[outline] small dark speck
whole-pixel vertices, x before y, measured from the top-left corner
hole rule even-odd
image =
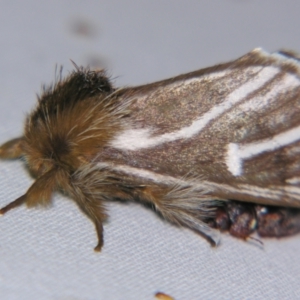
[[[75,19],[73,19],[70,24],[71,33],[75,35],[84,37],[91,38],[95,37],[97,34],[97,29],[95,25],[91,22],[83,19],[77,18]]]

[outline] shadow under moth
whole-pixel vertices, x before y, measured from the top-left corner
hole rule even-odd
[[[213,244],[218,244],[218,235],[216,228],[242,239],[246,239],[256,232],[261,236],[279,237],[292,235],[300,231],[300,59],[294,52],[285,51],[269,54],[259,49],[254,50],[236,60],[150,84],[135,87],[115,88],[103,71],[95,71],[77,67],[64,79],[58,79],[53,85],[43,88],[36,107],[27,117],[23,136],[10,141],[0,147],[0,157],[7,159],[23,157],[31,173],[37,179],[26,193],[0,210],[1,215],[25,202],[28,207],[50,204],[53,191],[60,191],[74,199],[81,209],[95,224],[99,242],[94,250],[100,251],[103,244],[103,223],[107,217],[105,201],[137,201],[153,207],[163,218],[175,224],[188,227],[204,236]]]

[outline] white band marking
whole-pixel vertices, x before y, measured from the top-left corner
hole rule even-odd
[[[270,90],[270,91],[263,95],[259,95],[243,103],[239,106],[239,110],[235,113],[230,113],[229,117],[234,120],[237,118],[237,114],[240,114],[240,111],[247,112],[254,111],[258,111],[264,108],[264,107],[268,107],[278,100],[278,96],[282,93],[287,93],[295,88],[300,86],[299,78],[294,75],[290,74],[285,74],[278,83],[274,84]]]
[[[150,171],[125,165],[116,165],[112,163],[101,162],[96,164],[100,169],[104,168],[108,168],[113,171],[120,172],[143,179],[159,183],[174,185],[193,186],[197,190],[208,193],[207,197],[211,197],[215,200],[225,200],[225,199],[216,197],[213,192],[217,190],[228,192],[235,194],[243,194],[253,196],[253,198],[261,197],[267,199],[274,200],[274,205],[278,200],[278,205],[283,202],[280,202],[283,196],[292,198],[297,200],[291,200],[290,204],[299,203],[300,197],[300,187],[282,186],[270,186],[269,189],[247,184],[240,184],[236,187],[225,184],[216,183],[211,181],[201,180],[201,178],[183,178],[179,179],[175,177],[160,174]],[[295,205],[299,207],[299,204]]]
[[[130,150],[134,151],[145,148],[151,148],[163,143],[174,141],[180,139],[188,139],[200,133],[202,129],[204,129],[206,125],[214,120],[228,110],[232,108],[232,106],[243,100],[249,94],[260,88],[279,73],[281,69],[271,66],[258,68],[263,70],[259,71],[253,80],[248,81],[228,95],[228,97],[221,103],[215,106],[209,111],[196,120],[192,122],[192,124],[172,133],[167,133],[157,136],[151,138],[152,130],[148,128],[140,129],[127,129],[120,133],[111,143],[112,147],[123,150]],[[252,70],[259,67],[250,67]]]
[[[247,159],[265,152],[269,151],[273,151],[282,147],[290,144],[300,140],[300,126],[298,126],[289,130],[274,136],[269,139],[259,140],[261,141],[246,144],[242,144],[230,143],[228,146],[227,158],[226,161],[228,169],[234,176],[240,176],[242,173],[242,167],[243,161],[241,160]]]
[[[299,185],[300,183],[300,177],[292,177],[294,178],[290,178],[285,181],[288,183],[294,185]]]

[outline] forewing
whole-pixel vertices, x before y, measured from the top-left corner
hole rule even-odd
[[[238,60],[152,84],[123,90],[120,96],[130,103],[130,115],[124,128],[112,141],[108,147],[99,153],[99,162],[117,171],[146,180],[158,182],[179,182],[199,179],[199,183],[206,185],[212,198],[219,199],[233,199],[268,204],[300,207],[300,70],[297,56],[289,52],[267,54],[258,48]]]

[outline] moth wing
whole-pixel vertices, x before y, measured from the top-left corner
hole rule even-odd
[[[174,182],[178,185],[182,181],[189,185],[189,179],[200,178],[199,184],[205,185],[212,199],[230,199],[276,205],[300,207],[300,73],[299,58],[296,54],[285,51],[269,54],[260,49],[256,49],[237,60],[152,84],[123,90],[123,97],[129,101],[131,113],[126,128],[112,140],[109,149],[101,154],[101,159],[106,162],[113,161],[114,169],[122,168],[123,173],[159,183]]]

